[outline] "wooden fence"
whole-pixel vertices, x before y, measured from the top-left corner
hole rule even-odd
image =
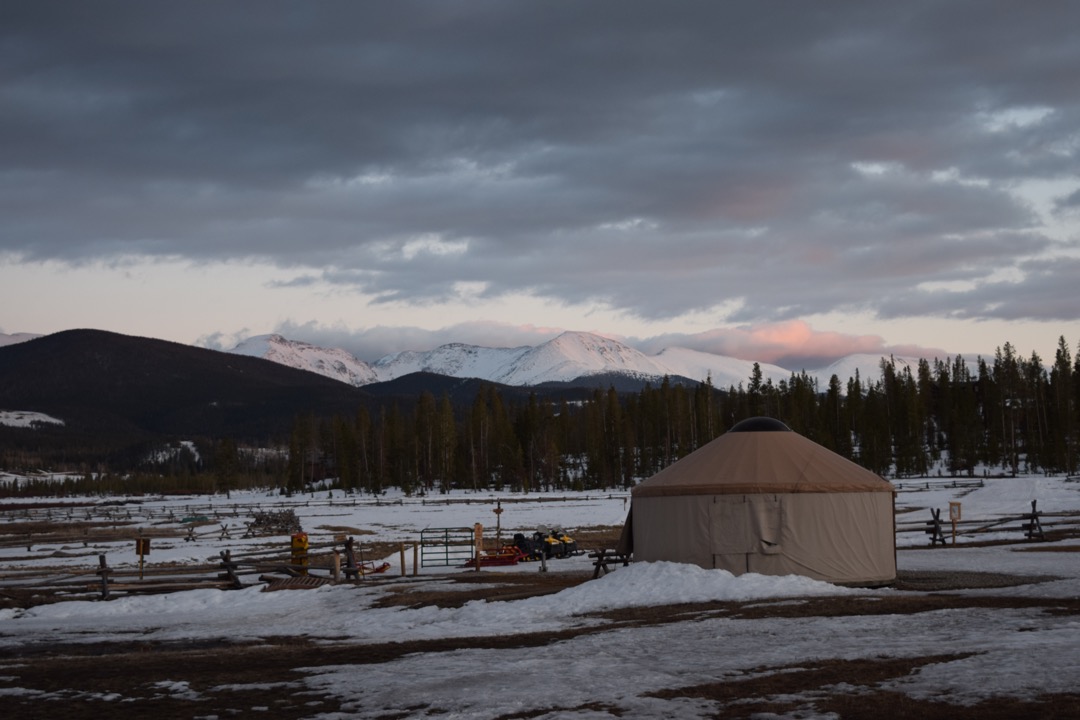
[[[924,478],[910,478],[912,479],[892,480],[892,484],[897,492],[915,492],[939,489],[981,488],[985,484],[982,478],[951,478],[932,480]]]
[[[33,504],[13,504],[0,511],[0,519],[11,521],[36,521],[101,522],[121,524],[134,523],[227,523],[232,519],[253,518],[260,513],[277,512],[291,508],[319,508],[323,509],[412,505],[445,505],[464,504],[488,505],[520,503],[560,503],[620,499],[628,501],[630,493],[600,493],[585,495],[521,495],[446,497],[434,495],[388,499],[354,494],[350,495],[338,491],[337,496],[277,498],[265,503],[247,501],[234,503],[228,500],[179,504],[155,499],[133,499],[105,502],[70,502],[52,501]]]
[[[104,554],[98,556],[97,568],[53,570],[46,574],[37,569],[0,571],[0,595],[18,604],[29,605],[60,600],[87,599],[108,599],[121,594],[141,594],[164,593],[204,588],[235,589],[266,582],[268,589],[290,586],[289,579],[296,579],[292,587],[304,587],[321,584],[360,581],[388,572],[389,564],[364,560],[358,544],[350,537],[344,540],[310,545],[305,551],[274,549],[234,553],[230,550],[220,551],[218,560],[194,565],[140,567],[136,566],[110,567]],[[402,545],[402,575],[406,571]]]
[[[896,529],[897,534],[916,533],[929,535],[929,545],[945,545],[955,541],[956,537],[975,538],[992,533],[1015,533],[1017,539],[1036,541],[1080,536],[1080,513],[1047,513],[1037,509],[1037,501],[1032,500],[1030,512],[1012,515],[1004,515],[973,519],[958,519],[954,521],[948,517],[942,518],[940,509],[930,509],[930,520],[897,522]]]

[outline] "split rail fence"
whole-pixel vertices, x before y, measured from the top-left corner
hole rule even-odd
[[[237,589],[266,582],[266,589],[313,586],[322,584],[360,581],[390,570],[389,564],[366,561],[358,544],[350,536],[347,540],[309,545],[306,551],[271,549],[234,553],[230,550],[220,551],[218,560],[193,565],[140,567],[134,566],[110,567],[104,554],[98,556],[98,567],[54,571],[44,576],[40,570],[0,570],[0,595],[21,604],[36,604],[53,600],[108,599],[120,594],[144,594],[165,593],[204,588]],[[404,575],[404,546],[402,546],[402,571]]]
[[[1041,541],[1071,537],[1080,537],[1080,513],[1047,513],[1037,509],[1037,501],[1032,500],[1031,511],[1026,513],[968,520],[958,519],[954,521],[947,516],[943,518],[941,509],[930,509],[930,520],[897,522],[896,529],[897,534],[916,533],[928,535],[930,546],[953,543],[955,537],[973,538],[994,533],[1014,533],[1030,541]]]

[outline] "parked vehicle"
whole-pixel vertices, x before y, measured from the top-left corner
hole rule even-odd
[[[548,530],[540,528],[530,538],[521,533],[514,534],[514,545],[522,551],[525,560],[538,560],[542,558],[560,558],[579,554],[576,542],[562,530]]]

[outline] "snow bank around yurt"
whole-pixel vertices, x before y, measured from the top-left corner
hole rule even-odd
[[[608,574],[597,581],[587,583],[559,592],[558,605],[566,611],[577,614],[629,607],[724,601],[747,601],[765,599],[845,594],[858,591],[796,575],[772,576],[750,573],[736,576],[726,570],[706,569],[691,564],[659,561],[636,563]]]

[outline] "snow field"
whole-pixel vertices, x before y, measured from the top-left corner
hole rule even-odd
[[[927,666],[884,687],[915,696],[967,705],[997,696],[1029,698],[1048,693],[1075,692],[1080,685],[1080,622],[1075,615],[1046,613],[1043,609],[971,609],[888,615],[747,619],[714,617],[589,633],[543,647],[421,653],[378,664],[304,668],[306,688],[341,698],[348,717],[364,718],[426,705],[451,717],[489,717],[549,709],[536,717],[611,717],[601,710],[567,710],[597,703],[618,707],[623,717],[710,718],[718,709],[710,701],[647,698],[650,691],[746,677],[755,672],[830,659],[916,658],[947,653],[972,653],[971,657]],[[604,625],[609,622],[590,613],[617,608],[723,600],[787,604],[813,597],[887,598],[905,594],[894,589],[847,589],[799,577],[740,576],[671,563],[639,563],[553,595],[503,602],[470,601],[460,607],[376,608],[375,599],[402,583],[451,587],[445,580],[460,569],[424,568],[420,577],[292,592],[261,593],[257,587],[236,591],[198,590],[159,596],[124,597],[108,602],[67,602],[21,610],[0,610],[0,648],[51,643],[101,643],[132,638],[161,641],[227,637],[253,641],[272,636],[305,636],[324,643],[376,643],[545,632]],[[1055,576],[1055,581],[993,590],[964,590],[956,593],[1074,600],[1080,597],[1080,552],[1031,551],[1050,546],[1033,542],[989,547],[926,547],[927,536],[912,537],[910,545],[897,550],[900,570],[955,570]],[[425,527],[467,527],[482,521],[493,535],[495,496],[471,495],[468,503],[442,504],[397,496],[348,506],[317,494],[292,504],[314,542],[331,526],[373,530],[378,539],[411,543]],[[989,479],[982,488],[900,493],[896,504],[928,518],[927,509],[962,501],[965,519],[1027,512],[1033,498],[1044,512],[1080,511],[1080,484],[1059,478]],[[578,495],[563,501],[502,502],[503,537],[542,526],[568,528],[621,524],[628,506],[623,495]],[[156,540],[150,559],[173,561],[213,558],[224,543],[205,535],[195,542]],[[0,560],[6,567],[65,563],[86,566],[94,557],[49,558],[59,547],[3,549]],[[242,509],[254,503],[285,503],[283,498],[235,494],[198,501]],[[116,547],[85,548],[91,555],[105,550],[111,564],[136,560],[128,542]],[[550,572],[592,570],[587,557],[550,561]],[[195,501],[156,499],[141,506],[181,511]],[[180,670],[163,692],[192,693]],[[267,539],[224,541],[236,551]],[[536,572],[539,565],[531,562],[505,571]]]

